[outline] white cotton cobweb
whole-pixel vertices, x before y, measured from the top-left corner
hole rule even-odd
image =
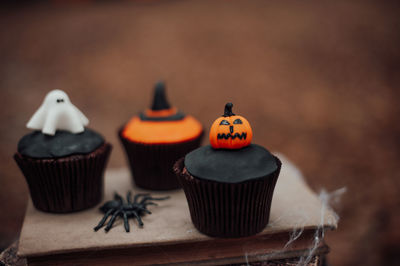
[[[311,262],[325,236],[325,227],[326,221],[325,221],[327,209],[332,214],[337,223],[339,220],[339,216],[332,210],[331,205],[334,204],[338,204],[342,195],[347,191],[346,186],[329,193],[323,188],[319,194],[319,198],[321,202],[321,206],[319,211],[320,219],[319,223],[314,230],[313,239],[308,248],[306,254],[298,259],[297,266],[301,266],[306,265]],[[245,245],[243,248],[246,264],[250,266],[249,255],[257,257],[257,261],[266,261],[274,258],[281,257],[280,254],[284,254],[302,235],[308,220],[307,214],[300,208],[296,213],[287,214],[287,216],[296,217],[296,223],[289,235],[288,241],[279,249],[271,251],[270,249],[266,255],[254,255],[258,253],[263,253],[260,250],[248,252]],[[269,226],[274,226],[274,223],[279,223],[280,220],[290,218],[288,217],[279,217],[269,224]],[[272,238],[274,236],[268,236]]]
[[[337,222],[340,220],[338,214],[333,211],[331,207],[330,207],[332,203],[338,203],[342,195],[348,190],[344,187],[329,193],[323,189],[320,191],[319,197],[322,203],[320,213],[320,222],[316,230],[315,230],[313,242],[309,249],[307,256],[301,257],[297,265],[299,266],[306,265],[310,262],[314,255],[319,245],[324,238],[325,234],[324,222],[325,213],[327,209],[331,209],[331,211],[334,215]]]

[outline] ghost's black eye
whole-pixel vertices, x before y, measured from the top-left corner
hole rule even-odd
[[[222,120],[220,123],[220,125],[229,125],[230,123],[226,120]]]
[[[64,99],[57,99],[57,103],[65,102],[64,101]]]
[[[235,120],[234,120],[233,124],[243,124],[241,119],[237,119]]]

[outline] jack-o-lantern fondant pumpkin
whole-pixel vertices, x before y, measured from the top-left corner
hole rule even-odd
[[[225,106],[224,115],[221,117],[215,120],[211,127],[209,138],[211,146],[215,149],[239,149],[250,145],[252,138],[253,133],[250,125],[246,118],[238,115],[235,115],[232,111],[233,104],[228,102]]]
[[[137,185],[142,188],[158,190],[175,189],[180,187],[172,171],[173,163],[179,158],[199,146],[203,135],[203,128],[200,122],[193,117],[185,114],[169,104],[165,92],[165,87],[164,83],[158,82],[155,87],[153,102],[151,108],[140,113],[129,121],[120,132],[120,138],[125,148],[131,168],[134,180]]]

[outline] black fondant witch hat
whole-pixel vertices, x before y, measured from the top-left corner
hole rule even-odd
[[[165,88],[165,83],[162,81],[160,81],[156,83],[154,90],[154,94],[153,103],[151,109],[152,110],[156,111],[161,110],[170,109],[171,107],[166,97]]]
[[[176,110],[176,108],[172,107],[169,103],[166,96],[166,87],[164,82],[160,81],[155,84],[154,90],[154,94],[153,101],[150,111],[140,113],[141,120],[156,121],[169,121],[180,120],[184,118],[185,114],[181,112]],[[166,115],[165,114],[161,115],[158,111],[170,111],[171,109],[171,113]]]

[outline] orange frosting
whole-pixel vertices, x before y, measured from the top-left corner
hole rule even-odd
[[[203,132],[202,125],[196,119],[188,115],[181,120],[173,121],[143,121],[137,116],[131,119],[126,125],[122,132],[122,136],[132,141],[150,144],[157,144],[174,143],[192,140],[199,136]]]

